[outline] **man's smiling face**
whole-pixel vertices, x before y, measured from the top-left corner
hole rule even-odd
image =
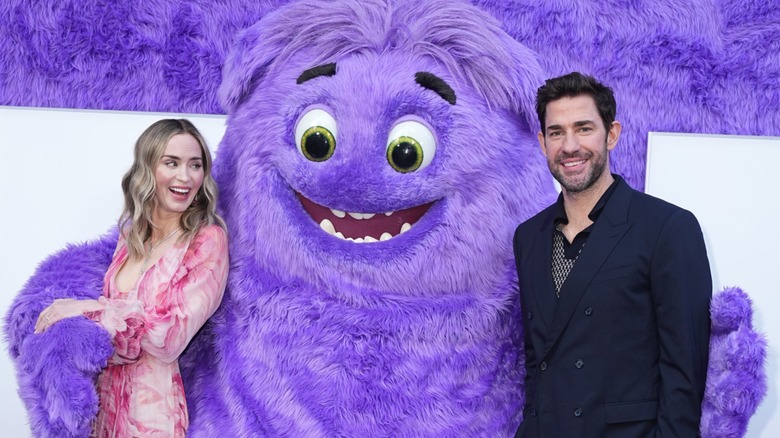
[[[592,187],[603,178],[609,177],[609,159],[608,152],[615,147],[617,140],[615,123],[608,132],[605,128],[593,98],[588,95],[580,95],[573,97],[565,97],[550,102],[547,106],[545,133],[539,133],[539,142],[546,157],[550,171],[567,193],[580,193]]]

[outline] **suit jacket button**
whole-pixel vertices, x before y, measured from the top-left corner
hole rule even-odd
[[[575,417],[580,417],[582,414],[582,409],[580,408],[576,408],[573,412]]]
[[[592,308],[591,307],[587,307],[584,311],[585,315],[587,316],[591,316],[593,312]]]
[[[544,362],[541,362],[540,367],[541,371],[545,371],[546,370],[548,366],[546,362],[542,361]]]
[[[533,312],[529,311],[527,315],[528,320],[532,320],[533,318]]]
[[[579,369],[580,369],[584,366],[584,362],[580,359],[575,362],[575,367]]]
[[[534,417],[538,414],[537,413],[535,409],[534,408],[530,408],[528,412],[530,413],[528,414]]]

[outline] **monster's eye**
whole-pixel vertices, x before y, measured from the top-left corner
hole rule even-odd
[[[403,173],[407,173],[422,169],[428,166],[431,162],[435,154],[436,148],[436,143],[434,135],[428,127],[418,121],[408,120],[396,124],[391,130],[388,138],[387,155],[387,159],[390,165],[397,171]]]
[[[333,116],[323,109],[316,108],[308,111],[300,118],[296,126],[295,131],[296,146],[303,156],[312,161],[319,162],[327,160],[333,155],[336,144],[337,129],[336,122]]]

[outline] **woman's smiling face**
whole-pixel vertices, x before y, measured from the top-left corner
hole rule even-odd
[[[204,180],[203,154],[198,142],[191,134],[177,134],[170,139],[155,169],[156,192],[155,193],[157,204],[154,217],[160,218],[172,215],[181,215],[192,203]]]

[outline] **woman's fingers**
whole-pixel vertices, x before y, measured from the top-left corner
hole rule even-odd
[[[36,322],[35,330],[35,334],[44,332],[47,329],[54,323],[62,318],[58,316],[59,312],[57,310],[58,305],[56,301],[53,304],[45,308],[41,313],[38,318]]]
[[[50,325],[51,317],[47,311],[50,308],[47,308],[40,314],[36,322],[35,329],[35,333],[41,333],[45,331]]]
[[[57,299],[50,305],[45,308],[40,314],[36,322],[35,329],[35,333],[42,333],[52,325],[62,319],[75,316],[81,315],[86,311],[101,310],[104,306],[95,300]]]

